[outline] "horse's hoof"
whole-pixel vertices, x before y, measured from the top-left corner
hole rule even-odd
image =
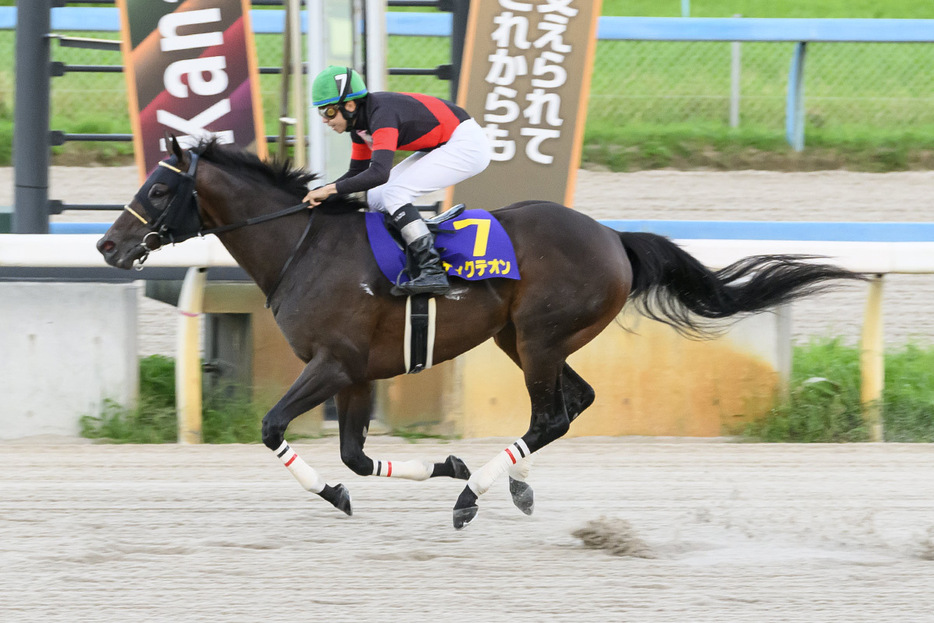
[[[453,471],[453,478],[458,479],[465,480],[469,479],[471,472],[464,462],[454,455],[449,455],[446,460],[445,463],[450,465]]]
[[[453,512],[453,524],[455,529],[459,530],[467,526],[476,516],[478,512],[478,508],[477,503],[478,497],[469,487],[465,487],[456,502]]]
[[[454,509],[453,514],[453,524],[455,529],[460,530],[467,526],[476,516],[478,512],[478,506],[474,505],[464,508],[458,509]]]
[[[350,516],[353,515],[351,497],[347,488],[343,484],[339,484],[334,487],[328,485],[318,494],[323,498],[331,503],[335,507]]]
[[[532,488],[525,482],[514,479],[510,476],[509,481],[509,490],[515,505],[520,510],[527,515],[532,515],[534,510],[534,494]]]

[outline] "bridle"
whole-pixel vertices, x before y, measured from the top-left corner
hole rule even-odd
[[[175,155],[166,160],[159,162],[156,170],[134,197],[137,203],[143,207],[145,216],[133,210],[128,203],[124,208],[150,229],[140,243],[144,250],[144,254],[138,262],[141,267],[150,253],[165,244],[181,242],[199,234],[203,234],[203,229],[195,184],[195,177],[199,161],[199,154],[190,151],[190,163],[187,173],[176,166],[180,163]],[[149,199],[149,191],[153,185],[160,182],[164,183],[173,195],[169,205],[163,210],[156,208]]]
[[[138,219],[150,230],[139,243],[144,252],[138,260],[137,269],[141,270],[150,253],[167,244],[176,244],[197,236],[223,233],[305,211],[309,213],[308,223],[291,254],[282,267],[276,281],[267,295],[265,307],[270,308],[270,302],[310,231],[316,211],[307,209],[309,204],[305,202],[268,214],[250,218],[239,222],[206,229],[202,221],[195,181],[200,154],[189,149],[190,162],[187,172],[179,168],[179,158],[175,155],[159,163],[158,167],[133,198],[144,208],[145,216],[140,214],[128,204],[123,209]],[[149,199],[148,192],[155,183],[163,183],[173,195],[167,207],[163,210],[156,208]]]

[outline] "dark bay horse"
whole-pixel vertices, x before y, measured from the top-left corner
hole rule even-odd
[[[405,373],[403,342],[406,299],[390,295],[392,284],[382,275],[370,251],[361,206],[346,199],[332,199],[311,210],[299,204],[314,176],[281,164],[268,164],[247,153],[209,141],[185,152],[172,138],[172,157],[160,164],[97,245],[109,265],[128,269],[165,243],[182,241],[201,233],[216,233],[229,252],[266,294],[275,319],[296,355],[307,364],[297,380],[263,419],[262,438],[303,486],[351,515],[350,497],[344,485],[329,486],[284,440],[286,428],[293,419],[336,395],[342,461],[357,474],[423,479],[440,475],[468,480],[454,507],[454,526],[461,529],[476,516],[478,497],[506,472],[516,506],[531,514],[533,496],[526,481],[533,453],[568,432],[569,424],[595,400],[592,388],[566,364],[567,357],[597,336],[618,314],[630,298],[648,315],[693,336],[708,336],[709,321],[767,309],[821,290],[837,279],[860,279],[859,275],[799,256],[754,256],[713,272],[666,238],[648,233],[619,233],[561,205],[539,201],[523,201],[492,212],[513,240],[521,280],[499,279],[470,282],[455,279],[451,294],[438,300],[433,362],[451,359],[491,338],[522,369],[531,402],[531,422],[524,435],[473,474],[455,456],[439,462],[373,460],[363,450],[371,413],[371,382]]]

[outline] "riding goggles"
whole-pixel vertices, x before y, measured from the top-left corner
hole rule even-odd
[[[318,109],[319,114],[326,119],[334,119],[337,115],[340,109],[339,105],[333,104],[331,105],[325,106]]]

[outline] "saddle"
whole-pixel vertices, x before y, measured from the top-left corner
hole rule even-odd
[[[465,204],[457,204],[449,209],[429,219],[424,219],[430,233],[436,237],[440,229],[441,224],[456,218],[462,214],[466,208]],[[404,251],[406,247],[400,233],[395,228],[391,226],[388,221],[384,221],[384,226],[398,246]],[[438,248],[439,252],[443,249]]]
[[[520,279],[518,266],[511,240],[500,222],[488,212],[483,210],[465,210],[461,204],[427,221],[429,229],[435,237],[435,244],[448,275],[471,281],[494,278]],[[396,235],[395,228],[387,226],[385,214],[378,212],[366,212],[365,220],[368,239],[374,256],[381,271],[390,283],[395,283],[406,264],[405,244]]]

